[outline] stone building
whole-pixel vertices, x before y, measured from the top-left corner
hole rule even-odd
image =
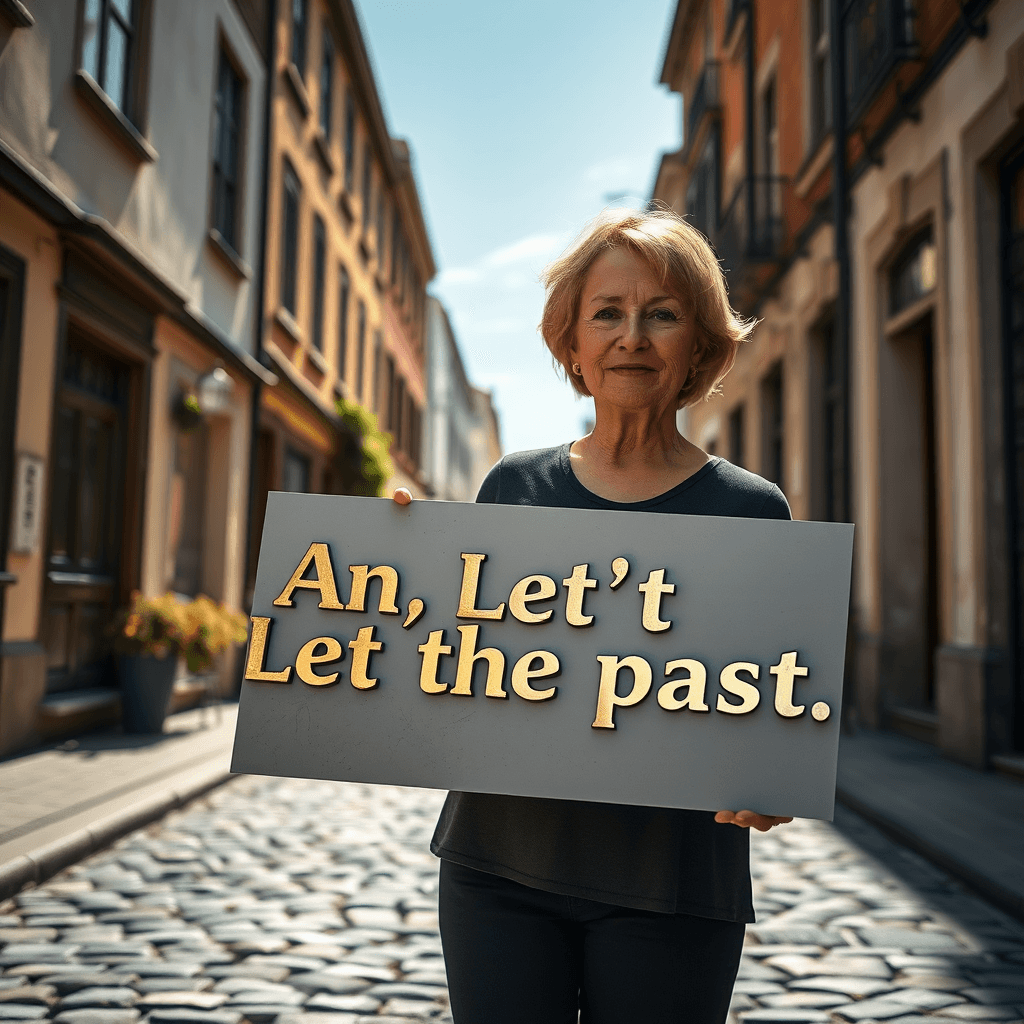
[[[683,146],[662,158],[652,198],[690,217],[712,240],[727,272],[734,306],[761,321],[717,399],[688,411],[687,428],[694,442],[780,483],[798,517],[857,523],[848,686],[850,720],[923,739],[963,763],[1020,772],[1024,733],[1024,495],[1021,282],[1024,7],[1012,0],[839,0],[682,0],[674,13],[661,80],[685,99]]]
[[[500,433],[490,394],[475,387],[469,382],[456,339],[446,310],[439,300],[430,295],[427,300],[428,416],[424,436],[424,466],[434,498],[452,501],[473,501],[485,474],[501,457]]]
[[[376,414],[381,427],[393,434],[394,476],[388,486],[401,484],[423,494],[419,461],[425,396],[423,331],[426,285],[436,272],[405,143],[391,139],[352,0],[294,0],[278,4],[273,34],[267,205],[266,286],[263,301],[262,349],[269,366],[281,377],[280,386],[261,390],[255,451],[255,497],[250,537],[249,587],[253,586],[267,493],[272,489],[342,494],[351,454],[348,433],[336,409],[337,399],[357,404]]]
[[[238,608],[243,600],[252,395],[277,379],[255,359],[261,256],[261,205],[266,73],[266,9],[262,0],[59,0],[30,6],[11,0],[0,5],[0,342],[0,753],[116,715],[117,702],[104,627],[131,591],[205,593]]]

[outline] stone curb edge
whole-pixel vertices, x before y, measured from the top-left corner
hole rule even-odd
[[[172,778],[168,787],[159,793],[99,820],[58,840],[21,855],[0,866],[0,901],[8,899],[30,884],[40,884],[70,865],[103,848],[125,835],[154,821],[225,783],[234,777],[228,769],[218,767],[204,772],[189,772],[184,782],[175,783]]]
[[[893,839],[916,852],[965,884],[988,902],[1018,920],[1024,921],[1024,893],[1007,888],[999,882],[973,869],[916,833],[840,787],[836,791],[836,799]]]

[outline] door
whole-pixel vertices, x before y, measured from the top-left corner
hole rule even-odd
[[[106,631],[117,602],[125,479],[125,429],[130,377],[129,368],[91,344],[88,338],[69,327],[56,401],[50,493],[50,512],[43,634],[48,666],[47,689],[52,692],[99,685],[110,680],[110,639]]]
[[[1003,215],[1002,253],[1004,309],[1004,370],[1005,438],[1009,548],[1008,570],[1011,601],[1011,658],[1014,676],[1014,743],[1017,750],[1024,750],[1024,152],[1020,152],[1004,166],[1001,184]]]

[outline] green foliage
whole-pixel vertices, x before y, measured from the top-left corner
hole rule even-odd
[[[389,453],[392,436],[380,430],[376,416],[359,404],[339,398],[336,403],[336,408],[348,436],[344,439],[339,461],[345,481],[346,493],[369,496],[382,496],[385,483],[392,476],[393,468]]]

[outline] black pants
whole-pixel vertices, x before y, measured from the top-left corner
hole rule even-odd
[[[697,917],[642,911],[551,893],[442,860],[440,871],[440,926],[455,1024],[577,1024],[706,1024],[725,1022],[742,948],[745,925]]]

